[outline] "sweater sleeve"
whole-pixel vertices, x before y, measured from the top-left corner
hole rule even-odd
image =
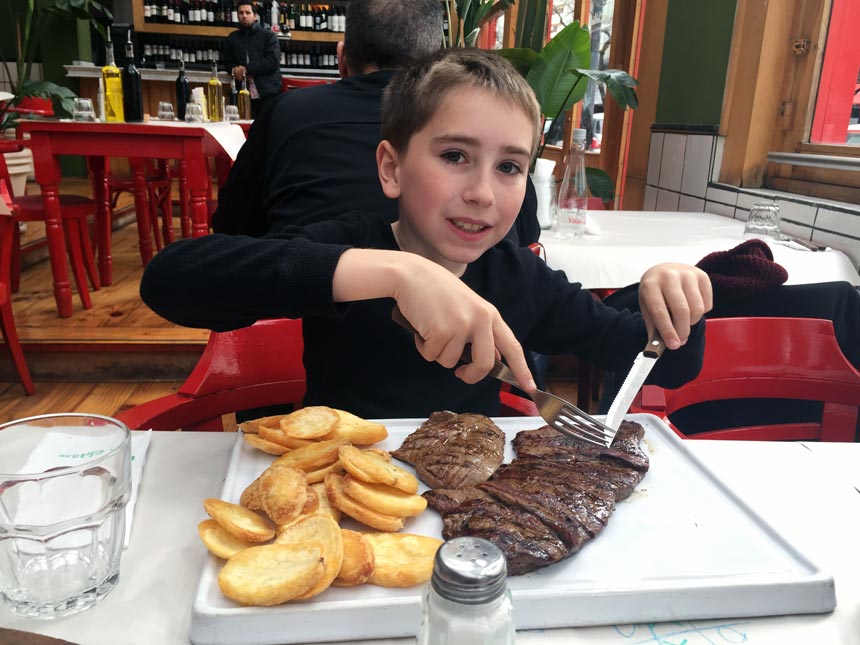
[[[142,300],[158,314],[176,324],[222,331],[245,327],[263,318],[300,317],[307,315],[333,316],[338,313],[332,299],[332,279],[340,256],[348,246],[315,242],[304,236],[288,238],[255,238],[214,234],[203,238],[180,240],[168,246],[154,257],[144,272],[140,289]]]

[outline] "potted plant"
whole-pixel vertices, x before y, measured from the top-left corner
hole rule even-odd
[[[7,78],[12,79],[12,97],[5,100],[0,100],[0,136],[15,138],[15,127],[20,114],[45,112],[59,114],[71,114],[73,100],[76,96],[72,90],[49,81],[32,79],[32,70],[49,17],[53,15],[68,19],[85,19],[104,35],[106,28],[95,19],[98,14],[110,19],[112,15],[103,5],[93,0],[49,0],[37,4],[35,0],[6,0],[3,21],[12,27],[14,35],[12,52],[0,46],[0,58]],[[18,153],[7,153],[6,159],[13,182],[13,192],[22,195],[27,176],[32,168],[32,155],[27,148]]]

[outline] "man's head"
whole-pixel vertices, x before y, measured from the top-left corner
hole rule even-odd
[[[393,227],[401,249],[425,256],[459,275],[471,263],[506,236],[522,205],[530,162],[539,138],[540,110],[529,84],[506,60],[493,52],[464,49],[444,50],[396,74],[385,90],[381,131],[383,140],[377,150],[377,164],[384,194],[399,201],[399,220]]]
[[[442,25],[443,9],[439,0],[351,0],[347,6],[343,51],[345,63],[353,74],[369,69],[395,69],[409,64],[438,50],[442,43]]]
[[[255,23],[256,17],[256,11],[254,5],[250,2],[244,2],[240,1],[237,5],[237,16],[240,27],[250,27]]]

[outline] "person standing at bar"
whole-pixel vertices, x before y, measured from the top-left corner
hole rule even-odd
[[[275,33],[262,28],[256,18],[255,6],[249,1],[239,0],[237,4],[237,13],[239,28],[228,36],[225,42],[224,59],[227,70],[238,83],[246,79],[246,85],[251,95],[252,116],[256,117],[268,103],[279,95],[281,91],[280,50]]]

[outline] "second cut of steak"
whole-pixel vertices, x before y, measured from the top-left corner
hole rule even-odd
[[[461,414],[445,411],[433,413],[414,433],[407,436],[400,448],[391,452],[392,456],[413,465],[418,476],[431,488],[459,488],[471,486],[486,481],[501,464],[504,457],[505,435],[488,417],[476,414]]]

